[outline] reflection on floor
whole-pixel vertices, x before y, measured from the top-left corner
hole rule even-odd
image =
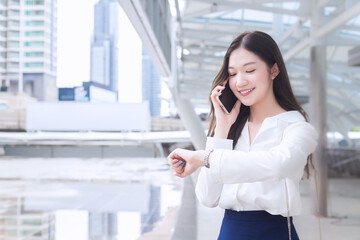
[[[136,239],[140,236],[153,230],[158,223],[171,209],[175,209],[180,203],[180,197],[181,181],[173,178],[168,169],[165,159],[113,159],[109,160],[93,159],[89,160],[79,159],[66,160],[56,159],[1,159],[0,164],[0,221],[0,240],[41,239],[69,240],[102,239]]]

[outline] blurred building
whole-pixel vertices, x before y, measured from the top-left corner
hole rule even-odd
[[[90,84],[96,84],[98,87],[115,92],[117,96],[118,88],[118,49],[117,45],[118,41],[118,11],[119,5],[116,0],[101,0],[94,6],[94,29],[93,38],[91,44],[91,59],[90,80]]]
[[[4,84],[8,87],[7,91],[20,93],[25,92],[40,100],[57,100],[56,75],[57,26],[57,0],[29,0],[25,1],[15,0],[11,1],[0,1],[0,83],[4,80]]]
[[[143,47],[142,52],[142,101],[148,101],[150,106],[150,112],[152,117],[161,115],[161,100],[160,96],[161,92],[161,78],[154,65],[151,58]]]
[[[117,235],[118,231],[117,230],[118,226],[117,217],[117,213],[110,213],[94,212],[90,212],[89,215],[89,239],[94,240],[101,240],[105,238],[110,240],[115,239],[117,239]]]

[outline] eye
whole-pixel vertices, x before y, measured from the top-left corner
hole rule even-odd
[[[229,76],[232,77],[236,75],[236,73],[230,74],[229,72]]]
[[[254,69],[253,70],[249,70],[245,72],[247,73],[252,73],[256,70]]]

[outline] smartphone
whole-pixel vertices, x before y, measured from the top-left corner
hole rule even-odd
[[[231,114],[230,113],[238,99],[237,98],[234,94],[230,88],[229,83],[229,79],[226,84],[224,90],[223,89],[221,93],[222,93],[219,97],[219,101],[221,106],[226,113],[229,114]]]

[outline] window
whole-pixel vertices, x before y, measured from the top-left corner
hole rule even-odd
[[[25,52],[25,57],[43,57],[44,55],[44,53],[42,52]]]
[[[8,57],[11,58],[19,58],[19,52],[8,52]]]
[[[8,68],[19,68],[19,63],[17,62],[8,62],[7,65]]]
[[[25,14],[27,15],[34,16],[32,15],[39,16],[44,15],[44,11],[42,10],[35,10],[31,11],[25,11]]]
[[[44,31],[26,31],[25,34],[25,36],[44,36]]]
[[[19,10],[9,10],[8,14],[9,12],[9,16],[19,16],[20,14]]]
[[[40,62],[33,62],[29,63],[24,63],[24,67],[29,68],[42,68],[44,65],[44,63]]]
[[[42,0],[26,0],[25,3],[27,5],[44,5],[44,1]]]
[[[10,27],[16,27],[20,26],[20,22],[16,20],[9,20],[8,23]]]
[[[32,42],[26,42],[25,41],[24,46],[29,47],[40,47],[44,46],[44,42],[42,41],[34,41]]]
[[[27,26],[42,26],[44,25],[44,21],[38,20],[35,20],[31,21],[26,21],[25,24]]]
[[[20,33],[19,35],[19,31],[9,31],[8,34],[9,37],[19,37]]]
[[[19,42],[17,41],[8,41],[8,47],[13,47],[18,48],[19,46]]]
[[[20,0],[11,0],[7,3],[11,6],[16,6],[20,5]]]

